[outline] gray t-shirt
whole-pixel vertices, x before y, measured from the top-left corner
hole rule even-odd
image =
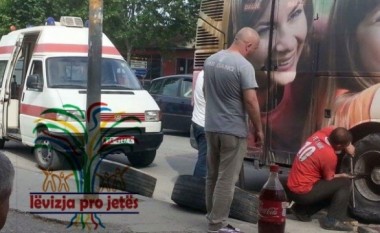
[[[241,137],[247,137],[247,121],[243,97],[243,90],[256,88],[258,87],[255,76],[255,72],[252,64],[239,53],[226,50],[222,50],[206,59],[204,66],[204,82],[206,106],[205,125],[205,131],[210,132],[224,133]]]

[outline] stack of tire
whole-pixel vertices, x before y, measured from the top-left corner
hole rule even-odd
[[[174,186],[171,198],[174,202],[180,206],[196,210],[203,212],[206,212],[205,191],[205,179],[200,177],[196,177],[191,175],[182,175],[178,177],[178,178]],[[257,223],[258,195],[253,194],[238,187],[235,187],[235,191],[234,196],[230,210],[230,217],[240,220],[252,223]]]

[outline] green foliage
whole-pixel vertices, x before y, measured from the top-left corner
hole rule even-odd
[[[47,17],[51,16],[58,20],[59,20],[60,16],[67,15],[73,15],[83,17],[88,15],[88,1],[66,0],[0,0],[0,34],[4,34],[8,33],[11,25],[13,25],[17,28],[24,28],[30,25],[34,26],[43,25]]]
[[[179,45],[183,45],[195,38],[196,20],[201,0],[103,0],[104,7],[103,14],[103,30],[116,45],[121,50],[126,50],[130,52],[133,48],[157,48],[162,50],[166,50]],[[84,20],[88,19],[88,0],[83,1],[73,0],[0,0],[0,34],[5,34],[9,32],[9,26],[14,25],[18,28],[23,28],[29,25],[43,25],[47,17],[52,16],[57,20],[63,15],[79,16]]]

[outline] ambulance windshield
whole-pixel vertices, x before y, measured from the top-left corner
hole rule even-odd
[[[53,88],[82,89],[87,89],[87,83],[88,61],[86,57],[55,57],[47,59],[47,83],[48,87]],[[101,85],[102,89],[131,90],[141,90],[142,88],[138,80],[125,61],[114,59],[102,58],[102,64]]]

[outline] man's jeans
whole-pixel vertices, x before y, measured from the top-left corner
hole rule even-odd
[[[206,176],[207,167],[206,162],[207,148],[207,144],[205,134],[204,127],[201,126],[193,122],[192,123],[194,136],[196,141],[198,145],[198,158],[195,167],[193,175],[198,177],[202,177],[205,178]]]

